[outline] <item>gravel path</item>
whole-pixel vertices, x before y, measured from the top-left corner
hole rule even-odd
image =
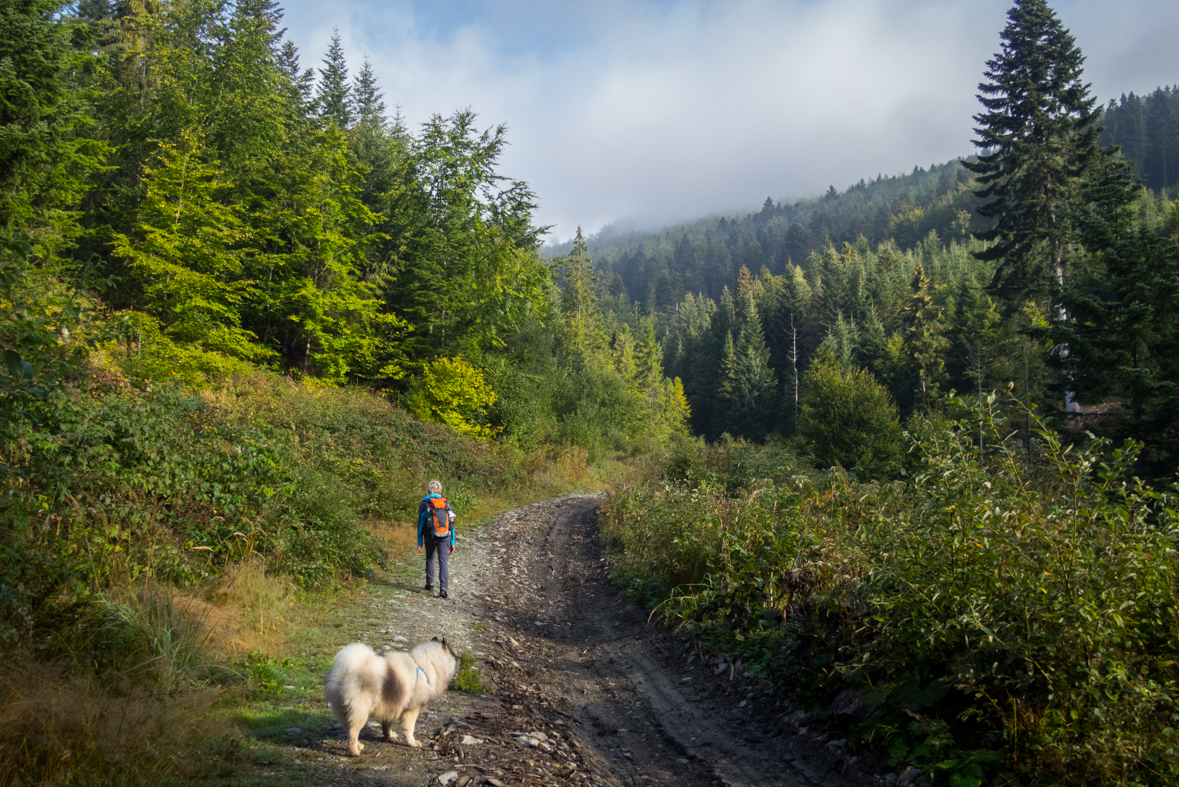
[[[314,732],[300,751],[302,767],[314,769],[317,783],[407,785],[674,785],[678,787],[784,785],[803,787],[844,787],[885,784],[862,760],[844,754],[841,743],[808,734],[806,715],[794,711],[765,684],[742,675],[739,668],[688,645],[621,599],[608,577],[608,564],[597,537],[596,513],[601,497],[577,496],[551,500],[511,512],[466,533],[452,557],[450,599],[441,600],[415,586],[379,585],[372,592],[370,646],[403,649],[432,636],[445,635],[455,649],[475,654],[489,691],[481,696],[451,691],[422,714],[415,733],[425,748],[416,752],[399,743],[383,742],[371,726],[361,737],[368,744],[361,758],[346,758],[342,733],[334,727]]]

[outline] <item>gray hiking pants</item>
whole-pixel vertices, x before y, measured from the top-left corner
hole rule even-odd
[[[438,562],[438,584],[440,590],[447,590],[449,583],[449,570],[448,566],[450,537],[442,539],[424,538],[426,564],[425,568],[427,585],[433,585],[435,576],[434,567],[434,553],[437,552]]]

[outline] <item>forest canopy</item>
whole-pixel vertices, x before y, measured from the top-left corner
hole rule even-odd
[[[685,406],[648,343],[642,369],[616,365],[601,342],[573,347],[567,331],[550,331],[564,321],[557,284],[561,265],[542,258],[534,192],[499,169],[507,135],[504,125],[485,126],[471,109],[435,115],[415,130],[390,111],[369,61],[350,65],[337,34],[320,62],[308,67],[282,32],[282,9],[270,0],[171,0],[149,3],[31,1],[5,4],[0,46],[0,157],[0,232],[28,246],[7,263],[30,281],[71,291],[91,305],[96,320],[77,336],[114,357],[137,380],[179,379],[192,386],[255,367],[332,384],[357,383],[388,393],[424,417],[515,442],[580,440],[617,450],[638,437],[656,442],[684,431]],[[25,352],[12,336],[4,338],[12,370]],[[463,384],[441,385],[444,368]],[[609,418],[589,418],[587,409],[608,411]]]
[[[583,239],[545,249],[533,190],[500,170],[507,128],[483,124],[471,109],[435,115],[415,130],[390,110],[370,62],[350,63],[338,35],[310,66],[282,32],[282,9],[270,0],[171,0],[154,4],[33,0],[4,6],[0,230],[29,248],[12,259],[28,281],[78,297],[92,320],[77,337],[109,354],[137,380],[179,379],[190,386],[256,367],[329,384],[359,384],[384,392],[425,418],[519,445],[587,442],[596,451],[659,443],[676,434],[765,439],[798,435],[807,371],[822,346],[847,374],[864,370],[887,391],[899,419],[938,409],[949,390],[983,393],[1006,386],[1050,409],[1067,398],[1073,411],[1102,412],[1102,427],[1119,436],[1151,437],[1148,460],[1169,468],[1173,452],[1170,279],[1175,253],[1176,90],[1168,88],[1099,105],[1080,81],[1080,52],[1043,3],[1022,3],[983,84],[978,156],[868,180],[790,205],[767,198],[759,212],[702,221],[610,244]],[[1028,115],[1044,141],[1005,151],[1004,95],[1015,95],[1026,66],[1059,82]],[[1061,158],[1052,199],[1017,221],[1022,196],[1002,184],[1023,184],[1038,151]],[[15,339],[5,339],[11,371],[28,359]],[[463,385],[444,385],[445,368]]]

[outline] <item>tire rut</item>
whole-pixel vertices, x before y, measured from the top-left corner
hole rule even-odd
[[[682,672],[683,644],[657,624],[649,624],[642,610],[623,601],[609,579],[608,567],[597,533],[595,499],[567,500],[546,522],[534,520],[526,539],[535,555],[526,574],[538,586],[537,607],[565,611],[550,621],[532,621],[555,648],[553,666],[560,684],[568,687],[567,699],[595,754],[607,764],[612,781],[621,784],[661,783],[688,786],[720,783],[737,786],[785,785],[815,787],[873,783],[874,779],[849,779],[834,771],[843,764],[820,757],[819,767],[794,752],[782,735],[775,745],[767,745],[764,720],[736,718],[726,710],[685,695],[678,687],[697,679]],[[733,675],[716,676],[697,668],[718,683]]]

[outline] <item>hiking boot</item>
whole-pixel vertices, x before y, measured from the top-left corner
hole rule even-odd
[[[427,584],[423,587],[426,591],[430,591],[434,589],[432,584]]]
[[[441,589],[439,593],[439,598],[444,599],[448,598],[448,594],[446,589]]]

